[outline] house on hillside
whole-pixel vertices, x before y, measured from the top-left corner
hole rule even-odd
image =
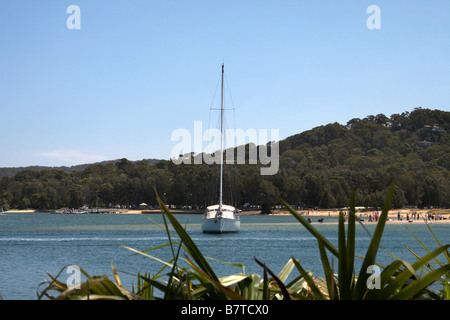
[[[447,131],[444,128],[436,124],[432,125],[425,125],[424,128],[426,131],[435,132],[442,132]]]

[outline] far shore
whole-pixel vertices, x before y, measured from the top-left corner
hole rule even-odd
[[[389,211],[388,216],[388,223],[450,223],[450,209],[394,209]],[[326,223],[326,217],[338,217],[340,210],[336,209],[334,210],[297,210],[298,213],[305,217],[311,217],[311,221],[315,223],[318,217],[323,218]],[[161,210],[157,209],[151,210],[111,210],[108,212],[104,212],[104,214],[160,214]],[[357,211],[357,217],[368,223],[375,223],[376,221],[375,215],[376,211]],[[180,210],[172,209],[171,212],[175,214],[201,214],[204,212],[197,210]],[[286,210],[274,210],[272,213],[264,215],[273,216],[288,216],[292,214]],[[43,211],[29,209],[27,210],[12,210],[4,211],[7,213],[28,213],[41,212]],[[263,215],[260,210],[256,210],[252,211],[243,211],[238,214],[240,215]],[[378,211],[378,215],[380,215],[382,211]],[[344,213],[348,213],[348,211],[343,211]],[[44,211],[48,213],[52,211]]]
[[[450,209],[393,209],[388,212],[388,223],[450,223]],[[340,210],[313,210],[307,211],[297,211],[305,217],[311,217],[312,222],[317,222],[317,218],[324,218],[325,222],[327,217],[338,217]],[[356,214],[364,223],[376,223],[375,212],[377,211],[364,211],[366,212],[357,211]],[[271,215],[291,215],[291,212],[283,210],[273,212]],[[381,209],[378,213],[378,218],[381,213]],[[348,214],[348,211],[342,211],[345,212]]]

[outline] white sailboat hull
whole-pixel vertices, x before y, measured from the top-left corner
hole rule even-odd
[[[240,228],[240,221],[236,218],[232,219],[228,218],[219,217],[215,218],[208,218],[210,219],[203,218],[202,225],[202,233],[230,233],[239,232]]]

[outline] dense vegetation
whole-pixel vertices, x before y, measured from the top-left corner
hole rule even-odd
[[[352,119],[345,125],[335,123],[321,126],[287,138],[279,142],[280,158],[280,168],[277,174],[272,176],[260,176],[260,166],[247,164],[227,165],[226,182],[232,186],[233,198],[230,202],[236,205],[274,203],[279,196],[291,204],[312,207],[330,208],[347,206],[349,194],[353,188],[357,190],[356,200],[358,206],[376,206],[382,203],[389,186],[396,180],[396,188],[393,200],[393,207],[402,207],[406,205],[450,207],[450,112],[418,108],[413,111],[387,116],[381,114],[360,119]],[[77,208],[85,204],[104,206],[120,205],[133,206],[144,202],[150,205],[156,205],[154,186],[165,203],[177,205],[203,205],[215,202],[218,171],[217,165],[194,165],[184,164],[176,165],[169,160],[162,160],[150,165],[147,161],[133,162],[123,159],[119,161],[89,165],[81,170],[69,171],[58,168],[43,170],[24,169],[10,177],[3,177],[0,181],[0,205],[5,209],[16,208],[48,209],[66,207]]]

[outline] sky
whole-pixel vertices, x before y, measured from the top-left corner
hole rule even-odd
[[[295,0],[114,0],[43,0],[39,1],[1,0],[0,5],[0,167],[43,166],[67,166],[124,158],[131,160],[168,159],[177,142],[170,138],[178,128],[194,133],[194,122],[201,121],[205,130],[216,115],[211,110],[223,62],[225,66],[227,90],[231,96],[226,100],[235,110],[227,112],[227,122],[232,120],[234,128],[258,130],[279,130],[279,140],[328,123],[346,124],[349,120],[382,113],[389,116],[395,113],[410,112],[419,107],[450,111],[450,0],[398,0],[394,1],[334,0],[309,1]],[[68,10],[75,4],[80,11]],[[367,10],[374,4],[379,10]]]

